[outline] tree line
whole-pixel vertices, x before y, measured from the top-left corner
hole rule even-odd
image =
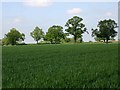
[[[85,33],[85,32],[89,34],[89,32],[88,32],[86,27],[85,24],[82,23],[83,19],[77,16],[75,16],[73,17],[67,21],[65,25],[66,29],[65,28],[66,34],[64,31],[63,33],[63,28],[62,26],[54,25],[50,27],[46,33],[46,35],[43,31],[41,27],[40,29],[37,25],[35,28],[32,32],[30,32],[31,37],[38,43],[41,39],[47,42],[47,41],[51,43],[52,44],[62,43],[61,42],[63,39],[65,42],[69,42],[70,40],[71,39],[66,36],[73,35],[74,43],[76,43],[79,39],[79,42],[82,42],[83,33]],[[107,43],[108,43],[109,40],[114,39],[114,38],[117,34],[117,31],[115,29],[118,27],[116,22],[115,21],[110,19],[108,20],[104,19],[106,20],[103,20],[99,21],[96,29],[91,28],[92,32],[92,35],[90,35],[96,39],[94,40],[98,40],[98,41],[102,40]],[[25,34],[21,33],[17,30],[15,29],[17,28],[12,28],[6,35],[5,33],[5,37],[2,40],[2,44],[5,45],[10,45],[8,44],[15,45],[19,42],[25,40]]]

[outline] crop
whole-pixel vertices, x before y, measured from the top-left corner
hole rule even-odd
[[[2,49],[2,80],[3,88],[117,88],[118,86],[118,45],[116,44],[59,44],[57,45],[36,45],[16,46],[3,46]]]

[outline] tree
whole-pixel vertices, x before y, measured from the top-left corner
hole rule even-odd
[[[9,45],[9,41],[8,38],[4,37],[2,40],[2,45]]]
[[[85,25],[82,23],[83,19],[77,16],[72,17],[74,18],[69,19],[65,25],[67,28],[65,31],[66,31],[70,34],[74,36],[74,40],[75,44],[78,38],[82,38],[82,34],[85,32],[87,32],[88,34],[86,27],[85,29]]]
[[[97,37],[93,38],[96,40],[94,41],[101,42],[102,39],[103,41],[103,38]]]
[[[71,39],[66,37],[64,40],[66,41],[64,42],[68,42],[67,43],[71,41]]]
[[[63,38],[64,40],[65,35],[63,31],[63,27],[55,25],[53,25],[53,26],[49,28],[47,33],[46,34],[45,39],[46,41],[50,41],[52,43],[56,43],[54,44],[59,43],[61,42],[59,41]]]
[[[2,39],[0,39],[0,45],[2,45]]]
[[[7,44],[16,45],[17,43],[17,41],[24,41],[25,37],[26,36],[22,33],[21,33],[14,28],[13,28],[10,30],[11,31],[6,34],[5,35],[4,40],[3,38],[3,43]]]
[[[102,40],[104,40],[105,43],[105,40],[107,44],[108,42],[108,40],[112,39],[117,35],[117,31],[114,30],[118,27],[116,22],[114,20],[108,19],[110,20],[104,20],[99,22],[97,26],[99,28],[97,29],[92,29],[92,37],[99,38]]]
[[[44,38],[44,32],[42,31],[43,30],[38,27],[35,27],[34,32],[33,30],[30,34],[34,39],[37,43],[38,45],[38,41],[43,38]]]

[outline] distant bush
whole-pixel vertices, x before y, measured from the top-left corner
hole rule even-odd
[[[36,45],[41,45],[50,44],[52,43],[39,43]]]
[[[28,45],[25,43],[17,43],[17,45]]]
[[[91,43],[92,43],[92,41],[88,41]]]
[[[71,41],[71,39],[69,38],[65,38],[65,42],[67,42],[67,43]]]

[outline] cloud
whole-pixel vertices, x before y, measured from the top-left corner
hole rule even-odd
[[[33,7],[46,7],[51,5],[52,4],[52,0],[25,0],[25,5],[27,5]]]
[[[15,18],[14,21],[14,23],[18,23],[22,22],[22,19],[18,18]]]
[[[78,8],[74,8],[69,10],[66,12],[70,15],[78,14],[82,12],[82,9]]]
[[[112,13],[110,12],[106,12],[106,14],[104,15],[108,16],[112,16]]]
[[[10,25],[14,25],[12,26],[17,25],[18,25],[22,24],[27,21],[26,18],[20,17],[8,17],[4,18],[3,26],[4,25],[9,26]]]

